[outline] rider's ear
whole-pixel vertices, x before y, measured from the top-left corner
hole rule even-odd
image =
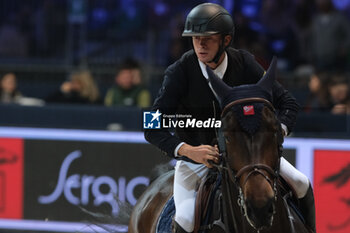
[[[226,35],[224,38],[224,46],[227,47],[230,43],[232,39],[232,36],[230,35]]]

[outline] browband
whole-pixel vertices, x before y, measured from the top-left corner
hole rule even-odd
[[[221,118],[223,118],[229,109],[233,106],[239,104],[250,102],[261,102],[266,104],[271,110],[275,111],[275,109],[271,102],[263,98],[257,97],[253,97],[249,98],[245,98],[234,101],[229,104],[225,106],[221,114]]]

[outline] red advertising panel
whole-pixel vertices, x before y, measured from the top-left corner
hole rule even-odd
[[[18,219],[22,218],[23,212],[23,139],[14,139],[0,138],[0,218],[13,218]]]
[[[320,150],[315,150],[314,165],[314,187],[316,203],[316,210],[317,232],[326,233],[350,233],[350,151]]]

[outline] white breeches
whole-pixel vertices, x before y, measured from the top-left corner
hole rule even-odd
[[[208,168],[202,164],[195,164],[181,160],[178,160],[175,167],[174,186],[174,199],[176,211],[175,220],[182,228],[188,232],[192,232],[194,228],[195,201],[197,190],[201,182],[206,176],[208,172]],[[306,193],[309,187],[309,181],[307,177],[291,165],[288,161],[281,157],[280,170],[280,175],[290,183],[296,191],[298,198],[302,198]]]

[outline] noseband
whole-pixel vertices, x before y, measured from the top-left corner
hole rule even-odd
[[[234,172],[227,163],[227,158],[226,147],[223,150],[223,161],[225,169],[231,182],[235,184],[239,191],[238,204],[246,217],[247,220],[251,226],[258,231],[262,229],[257,229],[249,218],[247,214],[246,206],[242,189],[239,183],[240,179],[244,174],[248,173],[243,182],[243,188],[252,174],[258,174],[264,177],[268,182],[271,186],[274,191],[274,199],[277,200],[277,183],[279,168],[280,160],[280,156],[276,164],[276,168],[274,171],[270,166],[263,164],[252,164],[242,167],[234,176]],[[247,103],[254,103],[258,102],[262,103],[275,113],[275,110],[272,104],[268,100],[261,98],[257,98],[246,98],[237,100],[232,102],[226,106],[223,110],[221,116],[221,120],[225,116],[232,107],[238,104]],[[223,139],[223,133],[221,132],[218,140],[221,141],[221,146]],[[266,175],[263,171],[272,176],[273,180],[270,179],[268,175]],[[272,225],[272,220],[270,224]]]
[[[240,179],[244,173],[248,173],[248,174],[244,180],[243,183],[243,187],[244,187],[248,180],[250,176],[254,174],[255,173],[262,175],[268,182],[275,191],[276,180],[278,175],[278,174],[276,171],[272,170],[272,168],[271,167],[264,164],[253,164],[245,166],[239,170],[236,174],[234,178],[235,182],[239,182]],[[265,171],[273,177],[273,181],[264,173],[261,171],[263,170]]]

